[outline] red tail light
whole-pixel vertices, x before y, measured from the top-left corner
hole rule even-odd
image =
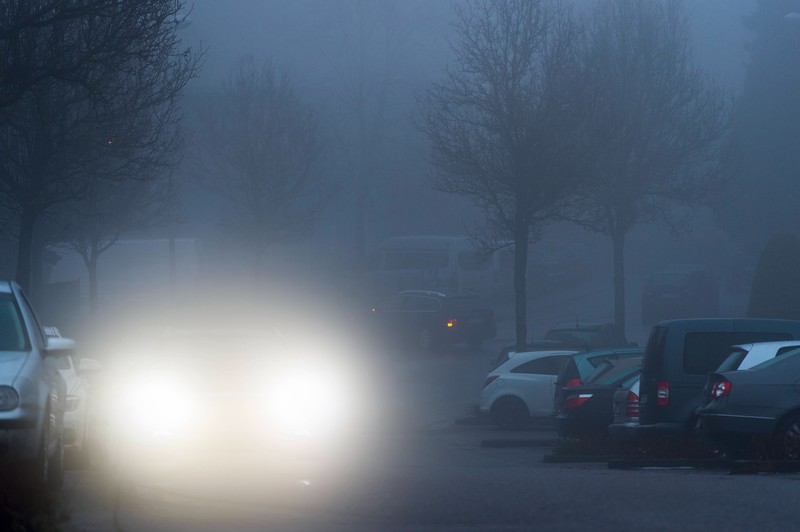
[[[483,386],[483,388],[487,387],[490,384],[496,380],[499,376],[500,375],[489,375],[485,380]]]
[[[568,396],[564,404],[564,409],[568,410],[577,408],[584,404],[588,399],[592,397],[592,394],[580,394],[576,395]]]
[[[714,384],[711,389],[711,397],[714,398],[725,397],[729,395],[732,387],[732,383],[726,380]]]
[[[446,321],[446,326],[447,328],[451,328],[455,327],[458,323],[458,320],[455,318],[451,318]]]
[[[568,380],[565,385],[565,387],[575,387],[583,385],[582,380],[579,378],[575,378]]]
[[[669,381],[661,381],[657,383],[657,394],[656,394],[658,406],[669,406],[669,400],[670,386]]]
[[[639,418],[639,396],[635,393],[629,390],[627,394],[626,405],[626,417],[631,418]]]

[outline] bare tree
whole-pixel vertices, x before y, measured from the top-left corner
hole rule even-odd
[[[155,167],[166,164],[178,145],[174,130],[180,115],[177,100],[185,85],[196,73],[201,56],[181,47],[176,34],[182,4],[173,0],[136,0],[102,7],[100,11],[91,11],[81,2],[55,5],[69,11],[69,15],[40,24],[25,25],[11,41],[25,43],[12,50],[16,61],[21,62],[27,57],[34,66],[41,61],[41,53],[58,54],[57,58],[48,58],[48,73],[17,92],[12,105],[6,105],[0,118],[0,151],[5,156],[0,163],[0,200],[19,217],[19,236],[17,279],[26,289],[30,286],[31,256],[35,225],[40,216],[57,205],[79,199],[95,179],[144,178]],[[117,45],[117,50],[100,52],[96,48],[112,44]],[[54,65],[72,65],[77,69],[53,70]],[[32,2],[20,4],[20,10],[40,5]],[[69,9],[81,5],[82,18]],[[114,40],[107,33],[115,33]]]
[[[613,248],[615,324],[625,330],[625,296],[624,249],[626,236],[634,226],[659,220],[669,221],[673,204],[696,205],[709,200],[709,194],[719,183],[715,171],[719,145],[727,125],[728,102],[722,93],[692,61],[689,23],[679,0],[601,0],[595,8],[585,50],[586,84],[592,91],[592,144],[586,148],[591,161],[585,194],[571,216],[590,230],[610,236]]]
[[[12,105],[30,90],[43,83],[58,81],[90,88],[95,83],[98,64],[105,69],[124,69],[131,59],[142,58],[147,51],[156,52],[164,43],[164,25],[178,25],[183,19],[184,0],[135,0],[123,2],[116,0],[4,0],[0,5],[0,108]]]
[[[315,112],[300,100],[287,72],[277,70],[270,64],[260,65],[251,57],[245,57],[234,66],[220,93],[213,96],[201,121],[203,138],[200,143],[198,175],[200,181],[227,202],[232,232],[243,238],[246,249],[252,253],[254,272],[260,272],[263,255],[269,245],[296,238],[311,231],[331,190],[316,166],[323,148]]]
[[[418,101],[422,117],[421,126],[428,135],[432,148],[431,161],[438,169],[433,185],[440,190],[469,197],[486,215],[485,231],[496,241],[513,240],[515,257],[514,278],[517,345],[527,343],[526,321],[527,303],[526,273],[529,241],[535,237],[544,225],[559,215],[579,176],[577,150],[581,143],[581,89],[576,79],[580,29],[570,11],[557,1],[504,0],[475,0],[456,6],[456,28],[458,39],[454,46],[455,62],[444,82],[435,84]]]

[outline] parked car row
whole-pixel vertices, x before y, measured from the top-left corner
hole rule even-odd
[[[800,322],[785,320],[731,319],[697,319],[662,322],[653,327],[643,360],[641,380],[635,380],[617,390],[613,399],[614,418],[608,429],[612,437],[617,442],[646,444],[661,440],[679,441],[686,438],[708,441],[734,455],[752,451],[757,441],[776,456],[792,459],[800,447],[800,399],[795,383],[799,381],[800,359]]]
[[[497,425],[506,428],[521,428],[536,420],[550,419],[568,403],[580,417],[587,409],[579,408],[587,396],[572,399],[572,391],[586,385],[595,384],[603,378],[617,379],[618,366],[629,367],[628,359],[640,360],[643,350],[639,348],[627,348],[623,347],[588,351],[536,349],[515,350],[505,349],[506,360],[489,372],[482,388],[476,408],[476,414],[491,417]],[[598,401],[591,401],[588,408],[592,408]],[[576,414],[570,413],[570,424]],[[610,400],[607,409],[610,415]]]
[[[532,348],[504,350],[506,360],[487,374],[476,408],[476,414],[491,417],[497,425],[506,428],[524,427],[537,417],[542,420],[554,417],[561,436],[584,438],[611,438],[614,442],[648,446],[661,440],[680,444],[699,438],[734,456],[758,451],[774,457],[800,459],[800,321],[756,319],[683,319],[659,322],[652,330],[646,348],[626,347],[585,351]]]

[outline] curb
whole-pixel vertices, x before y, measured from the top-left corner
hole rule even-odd
[[[704,469],[730,469],[733,461],[725,459],[623,459],[615,458],[608,461],[608,469],[615,469],[627,470],[638,469],[652,469],[656,468],[671,469],[683,468]]]
[[[730,465],[730,473],[739,475],[769,473],[796,473],[800,472],[800,461],[773,461],[751,460],[735,460]]]
[[[545,455],[543,458],[543,463],[609,463],[614,460],[619,459],[619,456],[601,455]]]

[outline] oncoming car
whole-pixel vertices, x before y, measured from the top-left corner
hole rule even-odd
[[[465,343],[473,347],[478,347],[485,341],[493,338],[497,335],[496,315],[479,297],[472,293],[416,290],[407,290],[389,298],[372,309],[375,322],[379,331],[387,337],[403,344],[412,345],[424,351],[439,345]]]
[[[57,359],[74,351],[74,341],[63,338],[47,338],[24,294],[16,283],[3,281],[0,284],[0,458],[4,467],[13,470],[5,487],[20,485],[37,490],[44,490],[59,487],[63,477],[63,456],[64,446],[62,436],[66,390],[65,382],[57,370]]]
[[[271,327],[259,329],[175,329],[156,334],[112,363],[114,411],[109,417],[119,421],[112,431],[117,452],[123,453],[123,459],[157,457],[186,460],[206,460],[209,455],[216,461],[228,456],[265,456],[286,453],[327,451],[343,445],[363,403],[354,399],[356,372],[340,366],[327,349],[307,350],[301,353]]]

